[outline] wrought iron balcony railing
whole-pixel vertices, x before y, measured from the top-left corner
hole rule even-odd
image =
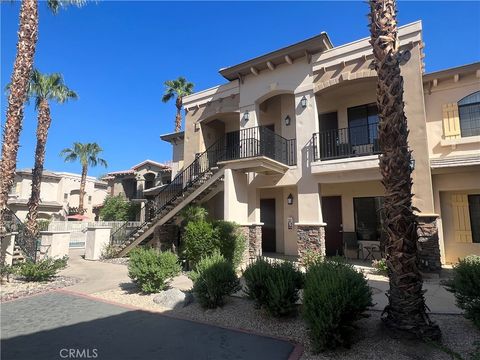
[[[381,152],[378,140],[378,123],[346,128],[328,130],[313,134],[312,141],[313,157],[314,161],[363,156],[377,154]]]

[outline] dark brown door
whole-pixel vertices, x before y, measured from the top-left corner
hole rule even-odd
[[[275,199],[260,199],[260,214],[261,222],[264,224],[262,228],[262,252],[276,252],[276,240],[275,217]]]
[[[326,249],[326,255],[329,256],[341,255],[343,253],[342,232],[342,219],[341,196],[328,196],[321,198],[323,219],[327,224],[325,233]]]

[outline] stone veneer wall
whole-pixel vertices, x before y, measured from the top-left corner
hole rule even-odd
[[[300,263],[303,263],[303,259],[305,255],[308,251],[318,252],[323,256],[325,256],[325,227],[317,225],[297,225],[297,244],[299,260]]]
[[[418,225],[417,229],[418,237],[418,262],[420,271],[425,272],[439,272],[441,269],[441,262],[438,233],[437,222],[437,218],[434,216],[418,216]]]
[[[262,226],[254,224],[252,225],[243,225],[239,227],[239,231],[243,234],[247,241],[247,247],[244,258],[244,262],[247,263],[251,260],[255,259],[257,257],[262,255]]]

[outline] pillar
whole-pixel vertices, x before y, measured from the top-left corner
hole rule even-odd
[[[98,227],[87,227],[87,234],[85,246],[85,260],[99,260],[102,256],[104,249],[109,245],[110,241],[111,227],[106,226]]]
[[[418,221],[417,229],[418,237],[418,264],[420,271],[425,272],[441,272],[441,261],[437,220],[437,215],[432,214],[430,215],[426,215],[418,214]]]
[[[5,265],[12,265],[13,263],[13,258],[15,243],[15,239],[18,232],[13,232],[5,234],[5,236],[1,238],[1,245],[0,262],[1,262]]]

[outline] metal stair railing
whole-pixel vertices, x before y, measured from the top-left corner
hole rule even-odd
[[[18,218],[14,212],[7,208],[3,213],[4,221],[4,225],[7,233],[12,232],[16,232],[15,239],[15,245],[19,247],[25,257],[29,260],[35,262],[38,248],[38,240],[33,238],[29,236],[27,232],[26,225]]]
[[[154,205],[154,211],[149,213],[148,219],[138,227],[129,232],[126,228],[127,223],[121,226],[116,232],[111,235],[110,241],[112,245],[121,245],[128,241],[129,238],[139,231],[148,227],[155,217],[159,215],[165,208],[173,203],[177,199],[181,197],[209,172],[216,166],[218,162],[224,160],[225,146],[225,138],[222,138],[212,145],[205,151],[196,157],[196,159],[187,167],[176,175],[175,178],[156,195]]]

